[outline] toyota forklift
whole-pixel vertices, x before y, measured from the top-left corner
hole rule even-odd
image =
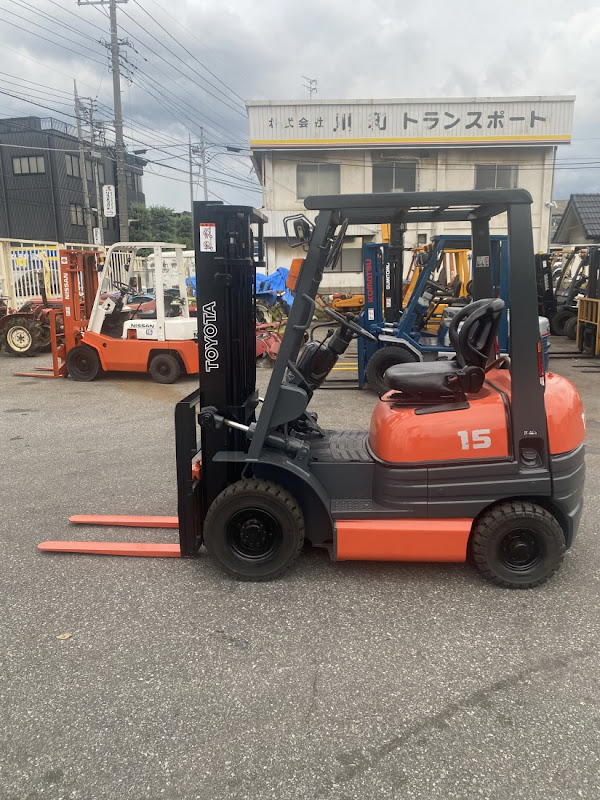
[[[178,403],[175,414],[179,514],[164,525],[179,528],[179,544],[48,542],[39,546],[44,550],[194,557],[203,545],[223,571],[240,580],[264,581],[280,577],[297,560],[305,543],[325,549],[333,560],[463,562],[470,556],[484,576],[501,587],[526,589],[543,583],[558,569],[577,532],[583,505],[585,420],[580,396],[569,380],[543,370],[538,323],[530,194],[523,189],[326,196],[306,198],[306,208],[317,212],[314,229],[299,221],[296,232],[310,243],[297,282],[295,300],[264,398],[258,396],[254,355],[254,249],[252,226],[258,227],[258,253],[262,252],[263,215],[253,209],[198,202],[194,204],[200,359],[199,390]],[[374,338],[351,314],[325,312],[340,325],[321,340],[304,343],[324,270],[336,265],[348,225],[433,221],[444,223],[471,222],[476,256],[473,279],[474,301],[457,312],[448,331],[457,356],[451,360],[394,365],[385,372],[387,391],[375,404],[369,431],[322,429],[309,403],[354,337]],[[494,296],[489,268],[489,221],[506,212],[510,253],[510,354],[496,357],[495,342],[505,301]]]

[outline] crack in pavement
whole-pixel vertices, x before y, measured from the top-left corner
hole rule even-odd
[[[343,767],[328,787],[329,792],[337,783],[345,783],[379,764],[384,758],[405,745],[416,736],[430,730],[448,730],[453,717],[462,712],[475,708],[491,708],[494,695],[516,687],[525,682],[530,677],[563,669],[569,666],[571,662],[596,654],[595,649],[573,651],[569,655],[543,658],[539,663],[493,683],[456,702],[450,704],[431,716],[427,716],[418,720],[404,731],[381,745],[366,749],[356,749],[340,755],[336,757]]]

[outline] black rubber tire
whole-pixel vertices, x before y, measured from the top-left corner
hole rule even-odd
[[[416,363],[418,360],[414,354],[407,349],[403,347],[395,345],[383,346],[373,354],[369,360],[366,367],[366,379],[371,389],[380,396],[390,390],[385,383],[383,377],[386,370],[390,367],[397,364]]]
[[[573,312],[568,310],[561,310],[552,317],[550,321],[551,334],[560,336],[564,335],[564,329],[567,321],[574,316]]]
[[[182,370],[179,362],[175,356],[170,353],[163,353],[153,356],[149,366],[149,372],[154,381],[163,384],[169,384],[173,383],[180,377]]]
[[[46,353],[51,352],[52,347],[50,324],[38,324],[39,334],[39,352]]]
[[[33,357],[39,352],[39,325],[32,319],[18,317],[8,322],[2,330],[1,342],[6,352],[18,357]]]
[[[230,485],[213,501],[206,516],[204,526],[204,543],[209,553],[226,573],[244,581],[266,581],[276,579],[289,569],[298,557],[303,547],[305,530],[304,519],[300,506],[291,493],[275,482],[256,479],[245,479]],[[263,542],[256,542],[256,536],[263,537]]]
[[[273,314],[271,309],[265,303],[257,302],[255,306],[255,315],[257,324],[269,324],[273,322]]]
[[[557,571],[563,559],[566,547],[564,532],[555,517],[544,508],[528,501],[515,500],[505,502],[491,508],[480,517],[473,529],[471,537],[471,551],[476,565],[483,575],[493,583],[511,589],[527,589],[543,584]]]
[[[67,354],[66,361],[67,372],[74,380],[82,382],[88,382],[92,381],[98,377],[102,370],[100,359],[96,350],[92,347],[85,344],[81,344],[71,349]]]
[[[568,319],[564,325],[564,335],[571,340],[576,340],[577,336],[577,326],[578,320],[576,316],[573,316],[569,319]]]

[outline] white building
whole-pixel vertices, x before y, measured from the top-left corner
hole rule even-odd
[[[302,199],[313,194],[420,191],[524,187],[533,195],[534,246],[544,250],[548,244],[556,146],[571,142],[574,96],[501,98],[290,101],[252,101],[247,103],[253,163],[263,188],[263,205],[270,222],[265,229],[268,271],[288,265],[300,253],[287,247],[282,218],[305,211]],[[363,241],[382,240],[379,227],[350,226],[337,273],[326,276],[324,284],[329,290],[361,287],[361,250]],[[425,224],[408,228],[406,246],[424,243],[442,231],[443,225]],[[505,216],[494,218],[492,232],[505,232]],[[443,232],[466,232],[468,226],[458,224]]]

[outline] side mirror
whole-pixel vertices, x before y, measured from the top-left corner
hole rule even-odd
[[[286,238],[289,246],[292,248],[303,246],[306,251],[308,248],[314,227],[304,215],[300,214],[287,217],[283,219]]]

